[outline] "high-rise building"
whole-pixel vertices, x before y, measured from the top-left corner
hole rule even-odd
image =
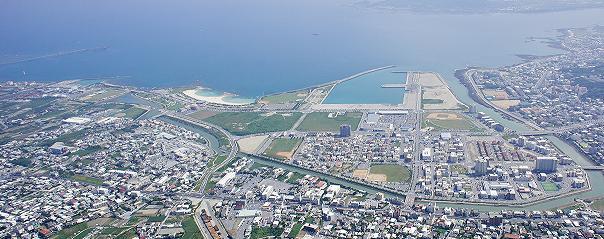
[[[535,167],[535,171],[538,172],[555,172],[557,169],[558,159],[555,157],[537,157]]]
[[[351,126],[347,124],[344,124],[340,126],[340,137],[349,137],[351,134]]]
[[[478,158],[480,159],[477,159],[475,164],[474,169],[475,174],[480,176],[482,175],[486,175],[488,171],[489,164],[487,160],[483,158]]]

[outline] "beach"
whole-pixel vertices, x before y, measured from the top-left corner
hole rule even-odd
[[[202,88],[198,88],[196,89],[191,89],[181,92],[187,96],[188,96],[197,100],[203,101],[216,104],[227,105],[236,106],[247,105],[252,103],[254,102],[234,102],[229,100],[229,99],[237,95],[226,93],[225,93],[218,95],[209,95],[205,96],[198,93],[199,91],[206,90],[210,90],[208,89]]]

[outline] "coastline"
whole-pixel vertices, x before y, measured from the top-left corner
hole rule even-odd
[[[221,95],[215,96],[205,96],[198,94],[198,91],[203,90],[210,90],[207,88],[197,88],[193,89],[190,89],[182,91],[183,94],[187,96],[196,100],[204,101],[210,103],[225,105],[232,106],[238,106],[249,105],[255,103],[255,100],[251,102],[236,102],[228,101],[227,97],[231,97],[236,96],[236,95],[228,93],[222,93]]]

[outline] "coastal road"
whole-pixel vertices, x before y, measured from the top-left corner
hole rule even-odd
[[[544,130],[544,129],[530,121],[525,119],[522,117],[500,108],[495,105],[489,100],[484,96],[475,81],[473,75],[477,73],[477,70],[473,69],[470,69],[464,72],[464,77],[470,85],[470,94],[475,94],[478,98],[480,102],[493,109],[505,115],[525,124],[526,125],[536,130],[540,130],[540,131]]]

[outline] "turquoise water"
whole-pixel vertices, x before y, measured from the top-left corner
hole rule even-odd
[[[401,84],[406,83],[406,73],[399,73],[393,71],[402,71],[402,69],[397,67],[398,68],[391,68],[378,71],[363,75],[353,79],[337,84],[323,103],[344,104],[403,104],[404,88],[383,88],[382,85],[387,84]]]
[[[0,14],[0,62],[34,57],[73,50],[106,46],[108,49],[45,58],[27,62],[0,66],[0,80],[54,80],[122,76],[116,83],[147,87],[158,87],[199,85],[252,98],[265,94],[305,87],[335,80],[372,68],[388,65],[399,65],[411,70],[436,71],[451,82],[456,82],[452,71],[469,65],[498,66],[520,62],[516,54],[549,54],[558,52],[536,41],[526,42],[529,37],[549,37],[557,35],[556,28],[587,27],[597,24],[604,25],[604,9],[531,14],[424,14],[366,8],[345,0],[323,1],[318,0],[296,1],[261,0],[204,1],[188,0],[162,1],[156,0],[102,1],[59,0],[55,1],[9,0],[3,1]]]
[[[221,92],[210,89],[205,88],[203,89],[199,89],[194,93],[201,96],[213,97],[224,96],[226,96],[222,99],[226,102],[240,104],[247,104],[255,102],[255,99],[251,98],[243,97],[236,95],[231,95],[226,92]]]

